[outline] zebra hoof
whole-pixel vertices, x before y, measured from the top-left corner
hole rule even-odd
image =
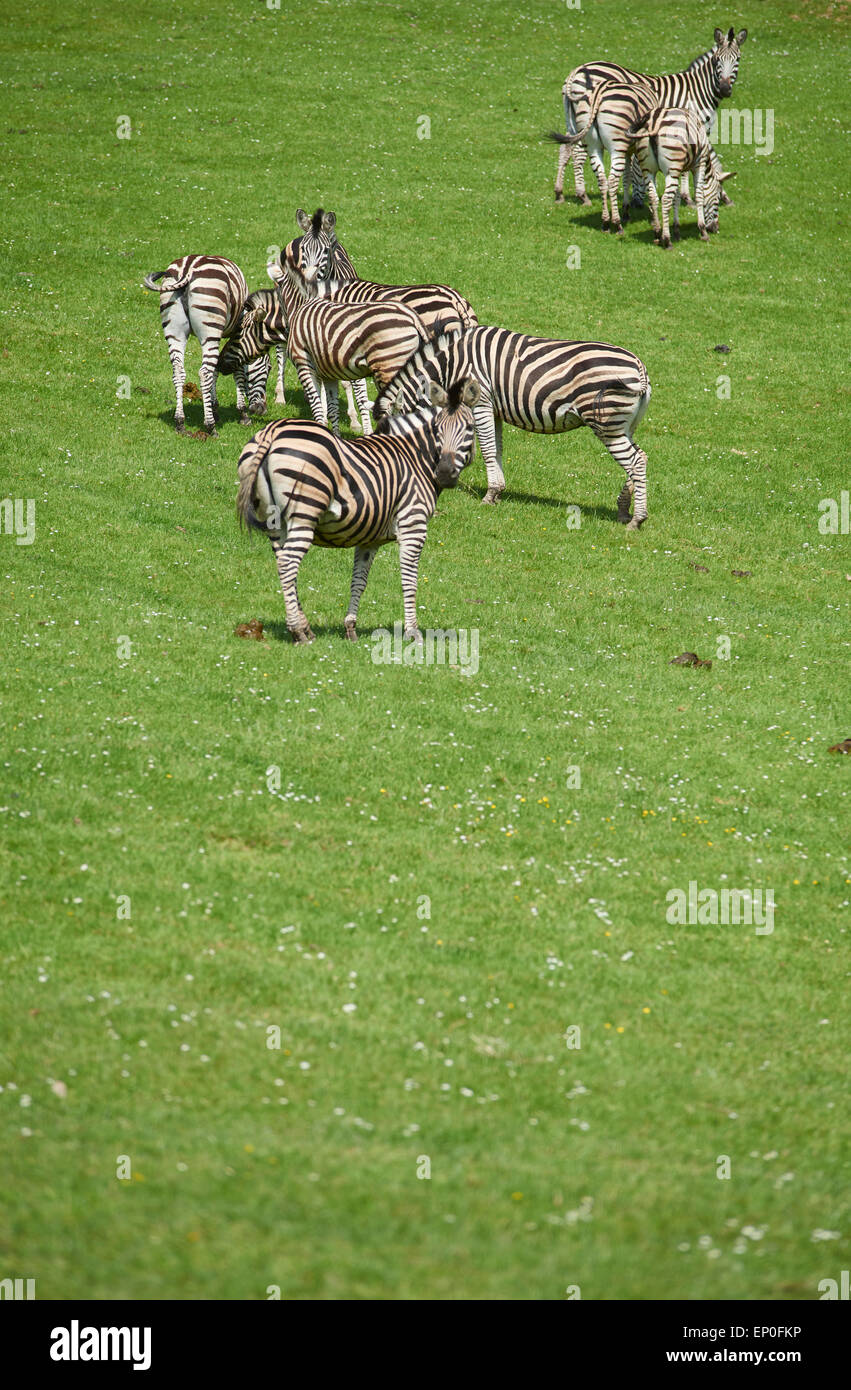
[[[624,525],[629,525],[632,519],[629,511],[623,512],[619,510],[617,519],[618,523]]]
[[[616,236],[623,236],[624,232],[624,229],[622,225],[617,225],[614,229]]]
[[[297,629],[290,629],[295,644],[307,644],[315,640],[315,635],[307,623],[304,627]]]
[[[591,206],[592,199],[586,194],[578,196],[577,202],[582,206]]]
[[[186,426],[184,420],[180,420],[175,422],[175,429],[178,434],[182,435],[186,435]]]
[[[493,488],[489,488],[482,500],[482,505],[496,505],[500,496],[500,490]]]
[[[557,204],[564,203],[565,199],[563,193],[555,192],[555,201]]]
[[[251,417],[243,412],[239,418],[239,423],[244,426],[250,426],[252,423]]]
[[[344,635],[346,640],[353,642],[357,642],[358,640],[354,620],[347,620],[345,626]]]
[[[634,517],[628,522],[626,530],[630,531],[638,531],[647,518],[646,515],[642,517]]]
[[[404,635],[405,640],[413,640],[419,646],[423,645],[424,640],[422,632],[417,627],[409,629],[405,628]]]

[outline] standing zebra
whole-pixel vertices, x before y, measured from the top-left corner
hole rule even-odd
[[[354,380],[371,375],[380,388],[387,384],[428,337],[427,330],[417,315],[403,303],[381,302],[350,305],[326,298],[315,298],[302,305],[290,322],[289,355],[295,366],[314,419],[323,423],[330,422],[333,433],[338,434],[338,402],[336,381]],[[372,433],[368,400],[364,400],[361,409],[363,433]]]
[[[656,108],[640,118],[630,133],[635,137],[635,154],[641,170],[646,177],[655,241],[665,247],[671,247],[669,216],[672,206],[674,213],[673,240],[679,240],[678,212],[682,179],[693,172],[699,232],[702,239],[708,240],[710,233],[718,230],[718,209],[723,181],[734,176],[732,172],[722,173],[703,124],[692,110],[661,107]],[[654,177],[659,170],[665,175],[665,187],[662,202],[662,224],[660,229],[658,214],[659,200]]]
[[[468,374],[480,384],[483,394],[474,411],[477,433],[487,469],[488,487],[484,502],[496,503],[506,484],[501,465],[503,421],[538,434],[561,432],[588,425],[628,476],[618,499],[618,520],[632,530],[638,529],[647,517],[646,482],[646,454],[633,443],[632,435],[649,402],[651,391],[646,368],[637,356],[623,348],[603,343],[551,340],[514,333],[500,328],[480,326],[461,336],[437,335],[424,345],[379,395],[373,407],[376,420],[392,409],[409,408],[420,398],[424,379],[443,383]],[[630,501],[634,494],[634,515],[630,519]]]
[[[683,72],[658,76],[637,75],[632,80],[599,82],[592,92],[583,127],[568,135],[552,132],[550,138],[563,145],[574,146],[582,141],[588,150],[603,200],[603,227],[608,230],[611,219],[616,231],[622,231],[616,191],[632,145],[628,132],[633,123],[654,106],[678,107],[693,110],[708,129],[721,100],[730,96],[738,71],[740,47],[747,37],[747,29],[736,34],[732,27],[726,37],[719,28],[715,32],[715,46]],[[607,180],[603,158],[603,146],[609,149],[611,164]],[[610,220],[609,200],[613,206]]]
[[[577,134],[578,123],[585,120],[593,92],[600,83],[610,81],[646,83],[651,80],[641,73],[607,61],[597,61],[580,65],[571,71],[563,86],[562,94],[567,134]],[[560,146],[556,179],[554,189],[556,202],[564,202],[564,182],[566,166],[572,159],[573,163],[576,195],[580,203],[590,206],[591,200],[586,193],[584,168],[588,153],[583,142],[579,141],[574,146],[564,142]],[[687,71],[691,71],[714,53],[714,48],[704,52],[690,64]]]
[[[242,271],[232,261],[219,257],[188,255],[173,262],[165,271],[153,272],[144,278],[144,287],[159,293],[161,322],[171,360],[176,401],[175,426],[179,433],[185,433],[183,390],[185,379],[184,356],[189,337],[194,334],[200,342],[202,354],[200,378],[204,412],[204,430],[215,436],[218,407],[216,391],[217,358],[221,339],[234,330],[247,295],[247,286]],[[243,389],[244,379],[241,373],[237,381],[237,405],[241,412],[241,423],[248,423]]]
[[[429,330],[438,325],[463,331],[478,325],[478,319],[469,302],[455,290],[447,286],[437,284],[402,286],[386,285],[359,279],[345,281],[332,278],[319,282],[315,297],[332,298],[335,302],[352,304],[369,303],[401,303],[412,310]]]
[[[470,462],[474,433],[472,409],[479,399],[479,385],[470,379],[456,382],[447,390],[432,382],[429,407],[387,418],[369,439],[346,441],[336,439],[316,423],[294,420],[271,422],[248,443],[239,459],[238,515],[251,528],[267,530],[275,557],[285,603],[287,627],[296,643],[307,643],[315,638],[298,599],[297,582],[300,564],[311,544],[336,548],[355,548],[350,598],[345,620],[345,636],[354,642],[359,604],[377,548],[392,541],[399,544],[406,636],[419,638],[416,609],[418,564],[438,492],[456,485],[459,474]]]

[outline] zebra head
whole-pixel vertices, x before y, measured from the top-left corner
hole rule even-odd
[[[247,397],[249,410],[253,414],[265,414],[267,406],[266,399],[266,388],[270,367],[268,347],[260,330],[263,314],[262,307],[252,305],[249,297],[234,331],[220,351],[217,366],[218,373],[225,375],[234,375],[237,384]]]
[[[336,215],[318,208],[311,218],[302,208],[297,211],[296,220],[303,235],[286,245],[283,255],[284,266],[302,297],[307,298],[313,295],[317,281],[328,279],[332,273],[335,251],[338,245],[335,231]]]
[[[747,30],[742,28],[737,35],[732,25],[725,36],[719,27],[714,32],[715,44],[712,57],[713,71],[716,87],[721,97],[730,97],[737,76],[741,45],[747,37]]]
[[[707,162],[704,183],[703,199],[704,205],[704,218],[707,231],[715,234],[719,228],[719,206],[721,201],[722,187],[724,181],[734,176],[736,171],[722,172],[710,158]]]
[[[454,383],[446,390],[439,382],[431,381],[429,385],[429,399],[437,414],[434,421],[436,433],[437,447],[435,457],[435,483],[438,490],[456,487],[461,471],[471,462],[474,439],[474,419],[472,411],[481,399],[481,387],[474,378],[468,377]]]

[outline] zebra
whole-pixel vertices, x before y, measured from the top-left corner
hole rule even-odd
[[[242,451],[238,465],[239,487],[237,509],[240,520],[250,528],[266,530],[274,552],[285,604],[287,627],[296,643],[308,643],[315,638],[298,598],[297,583],[300,564],[311,544],[334,548],[355,548],[350,597],[345,619],[345,637],[354,642],[359,604],[377,548],[393,541],[399,545],[406,636],[421,640],[417,622],[417,585],[419,560],[438,492],[455,486],[461,471],[470,463],[474,438],[473,411],[481,391],[476,381],[466,377],[446,389],[432,381],[428,407],[387,417],[369,439],[341,441],[313,422],[296,420],[274,421],[261,430]]]
[[[577,134],[577,120],[585,117],[593,90],[601,83],[610,80],[622,82],[647,82],[645,75],[612,62],[598,61],[580,65],[571,71],[563,86],[562,94],[567,134]],[[560,144],[557,173],[554,189],[556,203],[564,202],[564,182],[566,165],[573,160],[576,197],[581,204],[591,206],[591,200],[586,191],[584,173],[587,151],[582,141],[574,145],[564,143]],[[687,70],[692,71],[715,52],[713,48],[707,50],[692,61]]]
[[[244,378],[250,404],[258,407],[255,413],[262,414],[266,411],[266,385],[269,372],[268,357],[270,347],[275,346],[278,362],[278,383],[282,383],[289,331],[289,326],[281,297],[275,289],[263,289],[253,292],[246,298],[242,311],[231,335],[219,352],[217,370],[224,375],[241,374]]]
[[[328,388],[339,380],[354,380],[371,375],[380,388],[387,384],[428,336],[425,326],[413,311],[402,303],[380,302],[351,305],[323,297],[310,300],[297,310],[290,323],[289,356],[296,368],[314,420],[331,424],[333,434],[339,434],[337,386],[322,393],[321,386]],[[360,416],[364,435],[373,432],[365,389]]]
[[[332,298],[335,302],[353,304],[390,302],[403,304],[413,310],[429,330],[438,324],[464,331],[478,325],[478,318],[468,301],[456,291],[448,286],[435,284],[403,286],[386,285],[359,279],[344,281],[334,277],[318,282],[315,298]]]
[[[647,518],[646,455],[631,438],[647,407],[652,391],[643,361],[626,349],[604,343],[552,340],[524,335],[496,327],[480,326],[462,335],[436,334],[421,347],[373,403],[376,420],[393,408],[410,408],[420,397],[424,380],[445,382],[468,374],[478,381],[483,392],[474,412],[477,433],[487,469],[488,488],[483,502],[495,503],[506,486],[501,464],[503,422],[537,433],[556,433],[588,425],[628,475],[618,498],[618,521],[636,531]],[[630,501],[634,494],[634,514],[630,518]]]
[[[693,111],[679,108],[658,107],[640,118],[630,132],[635,138],[635,154],[647,182],[655,242],[670,248],[669,212],[672,206],[674,211],[673,240],[679,240],[678,210],[682,177],[693,171],[699,232],[703,241],[718,229],[718,209],[723,181],[735,175],[731,172],[722,173],[703,124]],[[655,184],[655,175],[660,170],[665,176],[665,188],[662,203],[662,225],[660,229],[658,215],[658,195]]]
[[[172,366],[176,403],[174,426],[180,434],[185,432],[183,389],[185,378],[184,356],[189,337],[194,334],[200,342],[202,354],[200,377],[204,414],[204,430],[215,436],[218,411],[216,388],[217,358],[221,339],[231,333],[238,322],[247,293],[246,281],[240,268],[231,261],[221,257],[188,255],[175,260],[165,271],[152,272],[144,278],[143,287],[157,292],[160,297],[160,316]],[[237,377],[237,401],[241,423],[249,423],[244,396],[245,376],[241,371]]]
[[[730,95],[737,75],[741,45],[748,35],[745,28],[738,33],[731,27],[726,37],[719,28],[715,30],[715,46],[683,72],[658,76],[639,76],[637,80],[621,82],[609,81],[599,83],[592,92],[584,126],[567,136],[552,131],[549,138],[572,147],[582,140],[588,149],[603,201],[603,228],[608,231],[611,221],[618,232],[622,230],[618,208],[617,189],[630,152],[629,127],[643,114],[654,106],[683,107],[695,111],[708,129],[720,101]],[[611,164],[607,180],[602,155],[604,145],[610,150]]]

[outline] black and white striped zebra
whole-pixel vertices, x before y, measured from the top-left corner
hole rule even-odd
[[[185,432],[183,389],[185,381],[185,351],[189,336],[194,335],[200,341],[202,356],[200,379],[204,413],[204,428],[210,434],[216,434],[215,424],[218,417],[216,386],[217,361],[221,339],[233,331],[239,319],[248,292],[242,270],[230,260],[212,256],[188,255],[175,260],[165,271],[153,272],[144,278],[144,287],[159,293],[161,322],[171,360],[176,401],[175,426],[179,433]],[[249,423],[245,408],[244,373],[237,377],[237,403],[243,423]]]
[[[640,118],[630,133],[635,137],[634,152],[646,180],[655,240],[664,247],[671,246],[670,212],[673,207],[673,240],[679,240],[678,210],[683,177],[693,173],[699,234],[705,240],[718,229],[718,212],[723,181],[733,176],[732,172],[722,173],[703,123],[693,111],[680,108],[658,107]],[[661,227],[658,215],[659,198],[654,181],[657,171],[665,176]]]
[[[297,644],[315,638],[298,598],[297,582],[300,563],[312,544],[334,548],[355,548],[350,598],[345,620],[345,636],[355,642],[358,607],[377,548],[394,541],[399,546],[406,637],[419,637],[416,604],[419,560],[438,492],[456,485],[460,471],[470,463],[474,434],[472,409],[479,397],[478,385],[469,379],[454,383],[447,391],[432,382],[429,407],[386,419],[369,439],[345,441],[335,438],[316,423],[297,420],[275,421],[260,431],[244,449],[239,460],[238,514],[249,527],[267,531],[274,552],[285,603],[287,627]]]
[[[282,377],[289,335],[289,325],[281,298],[276,289],[261,289],[248,295],[234,330],[219,352],[218,371],[225,375],[243,374],[251,408],[262,414],[266,411],[266,388],[269,372],[269,351],[273,346],[277,352],[279,382]]]
[[[584,141],[597,177],[603,203],[603,226],[606,231],[611,223],[618,232],[622,230],[617,197],[618,185],[630,155],[631,143],[628,131],[637,119],[654,107],[677,107],[694,111],[708,130],[721,100],[730,96],[738,72],[740,47],[747,37],[747,29],[737,34],[732,27],[726,36],[717,28],[715,32],[715,46],[683,72],[658,76],[637,75],[629,80],[600,82],[592,91],[583,126],[567,136],[553,131],[550,137],[562,145],[573,146]],[[609,150],[611,161],[607,179],[603,157],[603,147]]]
[[[644,74],[609,61],[595,61],[576,66],[563,84],[562,96],[567,134],[575,135],[586,117],[592,94],[599,84],[606,81],[633,82],[643,83],[649,80]],[[560,143],[556,180],[554,188],[556,202],[564,202],[564,178],[567,164],[572,160],[573,164],[576,196],[582,205],[591,205],[585,186],[584,168],[588,155],[584,144],[581,140],[574,144]],[[690,72],[714,53],[713,47],[700,55],[688,66]]]
[[[340,303],[333,299],[316,297],[301,306],[290,321],[289,355],[294,365],[314,419],[329,424],[336,435],[339,431],[337,381],[356,381],[371,375],[380,388],[388,383],[428,336],[425,326],[416,314],[404,304],[389,301],[358,304]],[[364,387],[361,414],[364,435],[373,431]]]
[[[409,408],[420,399],[425,383],[436,380],[442,383],[468,375],[480,383],[483,396],[474,411],[477,433],[487,469],[488,487],[484,502],[496,502],[506,486],[501,464],[503,422],[533,432],[549,434],[589,426],[628,475],[618,498],[618,520],[634,531],[647,519],[646,455],[633,441],[632,435],[649,402],[651,392],[647,371],[639,357],[623,348],[603,343],[554,340],[532,337],[500,328],[480,326],[460,336],[437,335],[424,345],[379,395],[373,407],[376,420],[394,408]],[[630,500],[634,495],[634,514],[630,518]]]
[[[359,279],[345,280],[333,278],[318,282],[315,298],[331,298],[336,302],[352,304],[367,303],[401,303],[414,311],[429,330],[439,324],[450,330],[464,331],[478,325],[477,316],[468,301],[459,293],[448,286],[435,284],[402,286],[382,284]]]

